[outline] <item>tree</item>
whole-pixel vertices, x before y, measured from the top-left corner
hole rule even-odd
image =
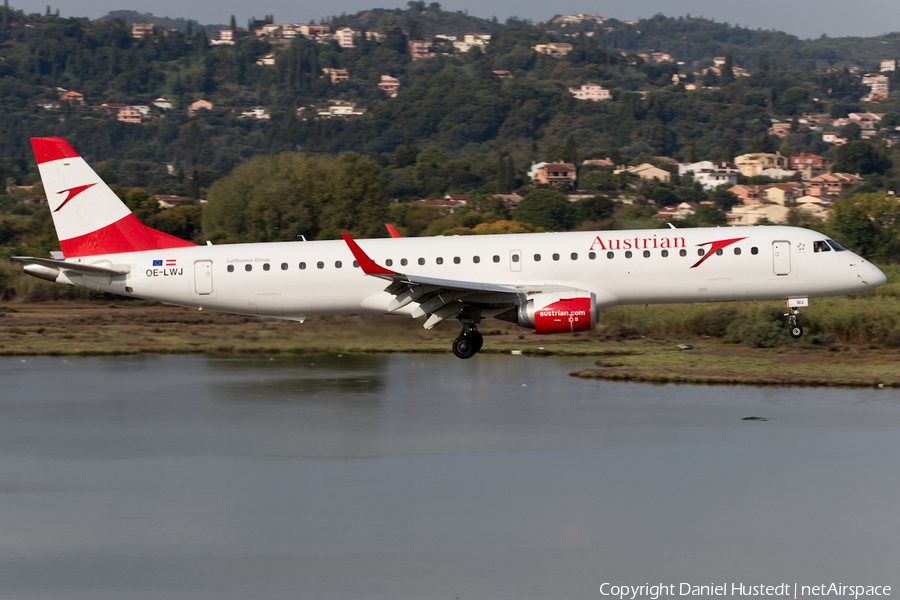
[[[531,191],[522,199],[513,211],[513,216],[515,220],[528,223],[554,231],[563,231],[571,229],[575,223],[576,211],[572,204],[566,196],[557,190],[544,188]]]
[[[833,170],[837,172],[858,173],[862,175],[875,173],[884,174],[891,166],[891,162],[884,153],[882,149],[876,147],[867,140],[856,140],[848,143],[838,148]]]

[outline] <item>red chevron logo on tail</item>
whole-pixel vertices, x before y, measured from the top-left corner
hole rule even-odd
[[[58,208],[55,209],[54,212],[58,212],[67,203],[76,196],[87,189],[97,184],[96,183],[86,184],[87,185],[78,186],[65,190],[56,193],[60,194],[68,192],[68,196],[67,197]]]

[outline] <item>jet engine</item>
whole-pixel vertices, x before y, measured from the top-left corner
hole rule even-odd
[[[580,291],[533,294],[515,310],[496,316],[500,319],[514,322],[519,326],[533,328],[536,334],[549,334],[583,332],[593,330],[596,326],[599,314],[594,294]]]

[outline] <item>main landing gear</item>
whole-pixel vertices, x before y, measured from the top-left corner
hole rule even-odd
[[[789,333],[792,338],[799,339],[803,334],[803,329],[799,324],[800,309],[796,307],[789,307],[789,313],[787,313],[783,316],[788,317],[788,325]]]
[[[483,338],[474,324],[464,324],[461,333],[453,342],[453,352],[458,358],[465,359],[472,357],[483,347]]]

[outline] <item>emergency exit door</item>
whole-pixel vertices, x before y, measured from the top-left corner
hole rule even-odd
[[[200,295],[211,295],[213,290],[212,275],[212,261],[207,260],[196,261],[194,274],[195,288],[196,293]]]
[[[773,244],[773,262],[774,274],[782,276],[789,275],[791,270],[790,242],[786,241],[775,241]]]

